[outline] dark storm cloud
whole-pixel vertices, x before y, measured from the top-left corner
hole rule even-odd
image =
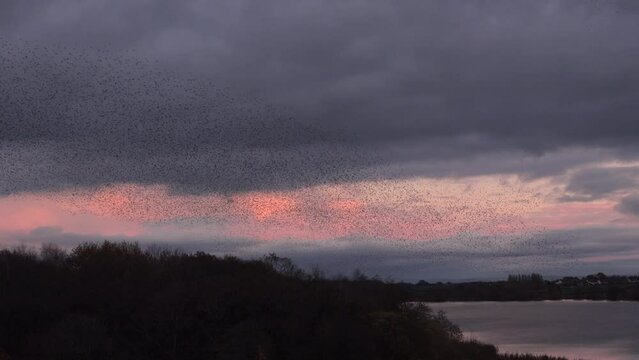
[[[1,150],[0,162],[7,171],[1,183],[3,192],[72,186],[88,186],[114,182],[165,183],[173,185],[175,189],[193,192],[212,191],[233,191],[263,188],[282,188],[348,178],[345,174],[367,164],[365,159],[357,159],[357,149],[335,136],[327,136],[326,131],[312,124],[297,122],[280,114],[258,99],[232,95],[209,81],[181,77],[135,58],[113,57],[98,50],[82,51],[70,48],[28,43],[4,45],[1,67],[7,75],[2,87]]]
[[[531,1],[402,1],[191,1],[9,1],[0,3],[0,26],[7,39],[2,52],[1,161],[7,170],[0,181],[0,193],[112,182],[168,183],[180,191],[200,192],[292,187],[330,181],[346,181],[380,176],[369,169],[390,168],[392,176],[422,175],[441,176],[497,172],[530,173],[534,176],[558,173],[575,164],[593,162],[593,158],[565,160],[560,150],[592,148],[634,159],[639,136],[639,44],[632,35],[639,32],[639,12],[633,2]],[[558,154],[560,160],[528,161],[540,166],[532,171],[517,158],[551,158]]]
[[[639,216],[639,194],[636,193],[628,195],[621,199],[620,203],[615,207],[619,212],[636,216]]]

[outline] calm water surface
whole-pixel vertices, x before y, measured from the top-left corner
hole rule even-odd
[[[433,303],[428,305],[436,310],[445,310],[448,318],[461,327],[466,337],[497,345],[502,352],[524,352],[542,354],[562,355],[572,359],[635,360],[639,359],[639,302],[554,301],[540,302],[507,302]]]

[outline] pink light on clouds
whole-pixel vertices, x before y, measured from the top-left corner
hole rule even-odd
[[[73,214],[58,202],[52,199],[44,198],[34,195],[18,195],[0,198],[0,232],[29,232],[41,227],[58,227],[67,232],[83,234],[119,235],[134,236],[142,233],[142,226],[137,223],[115,218],[105,218],[91,213]]]
[[[375,238],[425,240],[453,236],[459,233],[503,234],[529,230],[521,218],[534,209],[539,201],[537,193],[529,189],[524,191],[518,184],[516,191],[504,191],[504,179],[493,177],[468,178],[463,181],[417,179],[401,181],[385,181],[335,185],[326,185],[289,191],[267,192],[251,192],[228,195],[215,194],[193,195],[171,193],[167,187],[160,185],[148,185],[122,184],[105,186],[98,189],[48,194],[61,207],[74,214],[88,214],[102,218],[128,221],[143,225],[148,222],[170,222],[186,219],[217,224],[218,235],[253,238],[266,240],[286,238],[315,240],[351,236],[363,236]]]
[[[233,208],[238,215],[249,215],[249,217],[259,222],[282,220],[291,217],[297,212],[301,210],[301,205],[299,201],[295,196],[281,193],[249,193],[247,194],[237,195],[230,198],[233,203]]]
[[[528,216],[529,218],[541,224],[546,228],[551,229],[565,229],[578,226],[583,227],[605,225],[611,224],[620,218],[620,214],[615,211],[616,202],[612,200],[602,200],[594,202],[572,202],[548,203],[543,205],[536,211]]]
[[[288,191],[239,193],[230,195],[216,194],[175,194],[163,185],[116,184],[88,190],[71,190],[54,193],[14,195],[0,200],[0,231],[28,231],[45,226],[57,226],[68,232],[114,235],[120,234],[131,235],[150,233],[148,225],[160,223],[171,229],[179,229],[176,223],[186,220],[189,224],[183,232],[210,230],[209,235],[269,240],[284,239],[317,240],[357,236],[393,240],[428,240],[466,234],[498,235],[524,233],[538,229],[560,229],[609,223],[618,217],[612,200],[587,203],[558,203],[551,200],[552,187],[546,183],[523,182],[516,179],[492,176],[451,180],[413,179],[401,181],[383,181],[336,185],[325,185]]]

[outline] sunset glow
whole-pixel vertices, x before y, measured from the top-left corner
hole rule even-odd
[[[130,235],[139,234],[147,224],[160,223],[170,226],[171,222],[189,219],[203,225],[213,222],[220,224],[217,235],[266,239],[333,239],[348,236],[365,236],[390,239],[429,240],[471,233],[490,235],[520,234],[545,229],[565,229],[577,226],[594,226],[610,224],[623,218],[615,211],[615,202],[563,203],[552,199],[552,188],[548,182],[526,183],[513,178],[482,177],[460,181],[418,179],[398,182],[373,182],[336,186],[322,186],[284,192],[254,192],[232,195],[207,194],[201,195],[183,195],[172,193],[167,187],[158,185],[146,186],[130,184],[111,185],[93,190],[69,191],[36,195],[15,195],[0,202],[0,212],[6,215],[0,221],[0,232],[29,232],[41,227],[58,227],[70,232],[92,232],[105,235],[123,234]],[[509,191],[502,192],[506,179]]]

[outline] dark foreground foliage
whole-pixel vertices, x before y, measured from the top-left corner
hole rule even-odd
[[[502,360],[560,360],[563,358],[559,358],[550,356],[537,356],[526,354],[508,354],[504,355],[501,355],[500,358]]]
[[[398,286],[364,278],[327,280],[318,275],[306,275],[288,260],[272,255],[257,261],[243,261],[233,257],[222,258],[203,253],[187,254],[155,249],[144,251],[135,244],[105,242],[78,246],[68,254],[52,246],[44,247],[39,255],[23,250],[0,250],[0,359],[93,359],[369,359],[529,359],[499,356],[494,346],[462,340],[461,332],[441,314],[434,314],[425,306],[406,304],[407,294]]]

